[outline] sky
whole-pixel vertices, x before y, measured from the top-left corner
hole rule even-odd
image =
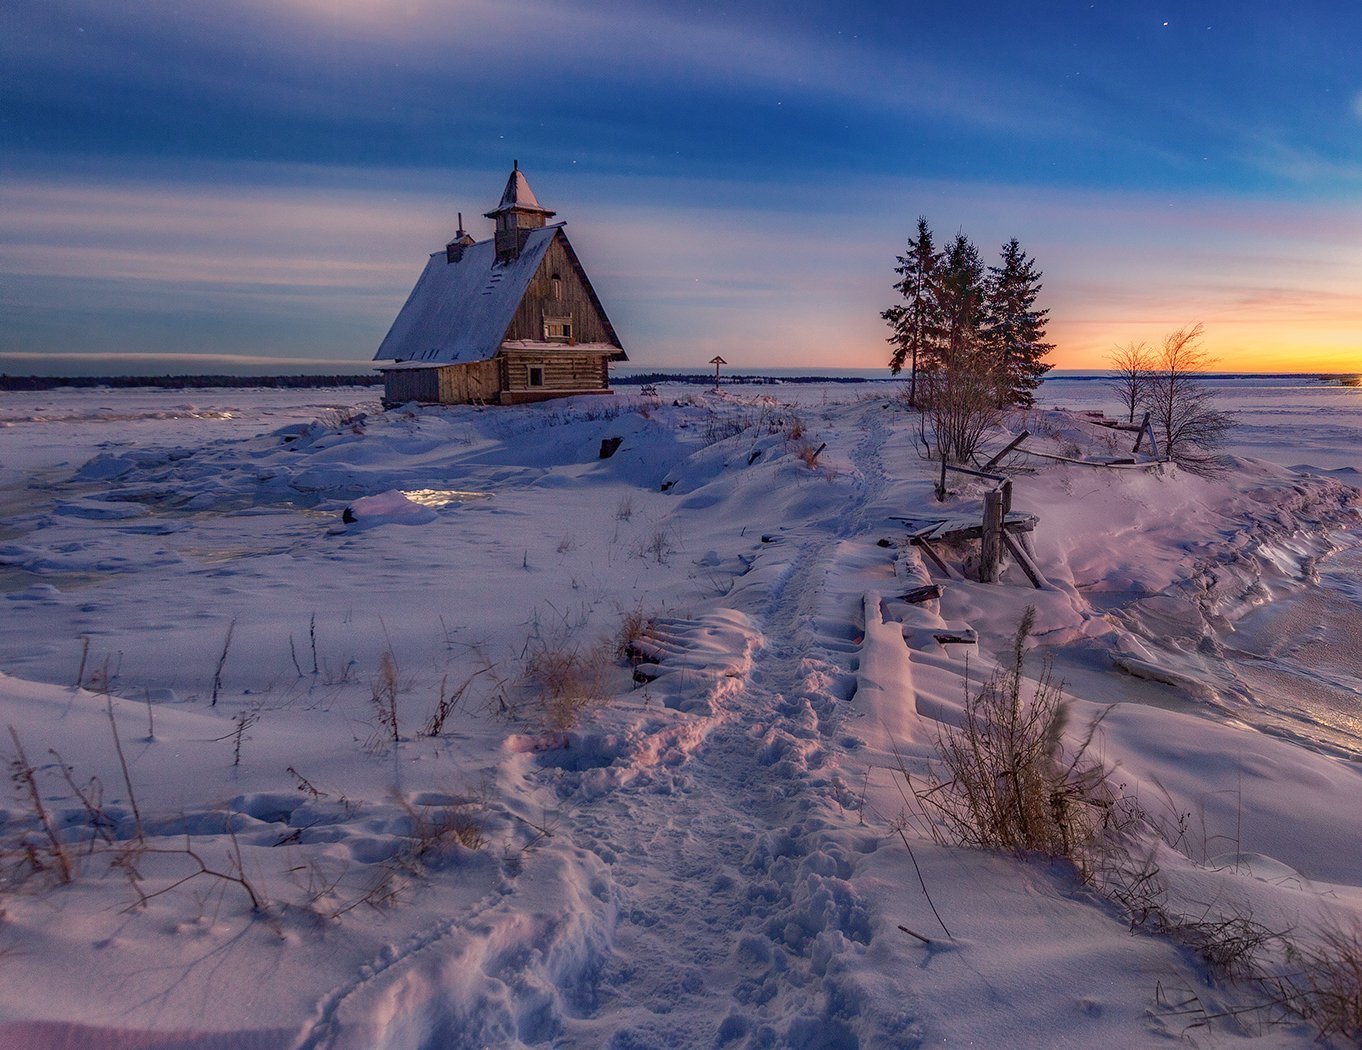
[[[481,240],[514,159],[566,229],[635,365],[703,368],[717,352],[732,368],[882,367],[890,354],[880,312],[894,302],[894,263],[923,214],[941,239],[963,231],[989,260],[1014,235],[1042,269],[1056,368],[1102,368],[1112,348],[1201,322],[1216,369],[1231,371],[1362,371],[1362,4],[1300,0],[1038,2],[677,3],[654,0],[50,0],[0,0],[0,373],[364,372],[426,259],[452,236],[459,214]]]

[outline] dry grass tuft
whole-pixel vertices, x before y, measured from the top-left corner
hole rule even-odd
[[[644,613],[641,607],[637,607],[624,614],[618,631],[614,639],[613,656],[618,661],[633,664],[639,663],[639,655],[634,643],[647,635],[653,624],[653,617]]]
[[[605,677],[613,656],[613,643],[605,642],[588,646],[570,642],[541,642],[528,652],[514,691],[520,696],[514,713],[546,731],[562,733],[575,728],[589,712],[606,702]]]
[[[1071,860],[1082,873],[1090,867],[1089,852],[1103,837],[1125,831],[1138,817],[1134,807],[1118,796],[1105,768],[1085,756],[1097,724],[1089,728],[1085,741],[1069,755],[1064,747],[1065,708],[1061,701],[1061,686],[1052,679],[1048,663],[1027,698],[1023,693],[1026,642],[1034,622],[1034,609],[1028,609],[1014,638],[1010,666],[995,673],[974,696],[967,696],[962,727],[943,731],[937,744],[948,776],[930,776],[924,785],[902,771],[936,841],[1025,854],[1038,853]]]
[[[1311,1024],[1325,1037],[1338,1036],[1362,1045],[1362,928],[1355,923],[1349,928],[1329,927],[1317,932],[1318,944],[1310,947],[1293,946],[1290,956],[1297,968],[1289,983],[1288,1007]]]

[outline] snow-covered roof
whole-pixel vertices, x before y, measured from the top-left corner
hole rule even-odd
[[[373,359],[419,363],[450,364],[489,360],[496,354],[530,282],[556,233],[565,225],[560,223],[529,231],[524,247],[516,258],[497,264],[494,240],[489,239],[466,247],[460,260],[447,263],[444,249],[433,254]]]
[[[491,212],[485,213],[485,217],[494,217],[501,212],[511,210],[534,211],[550,216],[557,213],[541,206],[530,187],[526,178],[517,166],[510,174],[498,207]]]

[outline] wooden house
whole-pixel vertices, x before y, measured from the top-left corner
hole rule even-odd
[[[432,256],[375,355],[385,379],[384,404],[390,406],[407,402],[516,404],[578,394],[609,393],[609,362],[629,359],[560,223],[548,223],[556,213],[540,205],[516,162],[498,207],[485,215],[495,221],[494,237],[477,242],[463,230],[461,214],[456,238]]]

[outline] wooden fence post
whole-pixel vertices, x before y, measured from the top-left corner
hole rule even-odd
[[[996,580],[1001,555],[1003,524],[1003,497],[1001,491],[994,489],[984,494],[983,515],[983,522],[979,576],[981,582],[990,583]]]

